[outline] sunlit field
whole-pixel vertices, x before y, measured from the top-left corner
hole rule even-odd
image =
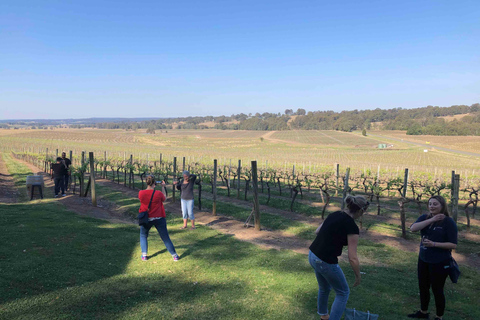
[[[480,153],[480,136],[442,136],[420,135],[406,135],[405,131],[392,131],[376,131],[371,133],[378,134],[384,136],[390,136],[395,138],[424,144],[428,142],[432,145],[437,146],[459,150]]]
[[[294,165],[303,172],[315,172],[321,169],[332,168],[338,162],[342,168],[350,167],[358,171],[372,170],[377,171],[379,166],[381,171],[396,174],[405,168],[409,168],[413,174],[421,172],[447,176],[453,169],[466,176],[474,175],[480,166],[480,158],[437,151],[424,152],[424,148],[383,138],[365,137],[358,133],[350,133],[335,131],[272,131],[192,130],[157,130],[155,134],[146,134],[144,130],[135,131],[88,129],[57,129],[53,130],[0,130],[0,141],[3,147],[15,150],[43,154],[48,147],[50,154],[54,154],[56,149],[68,151],[73,150],[74,158],[84,151],[93,151],[97,154],[103,154],[107,151],[107,158],[122,159],[133,154],[134,158],[158,161],[162,153],[162,159],[170,160],[174,157],[186,157],[188,162],[210,163],[214,159],[218,159],[220,164],[234,164],[241,160],[245,163],[256,159],[261,167],[290,168]],[[445,138],[445,147],[453,147],[455,139],[461,141],[462,137],[435,137],[431,143],[439,144]],[[460,144],[462,150],[472,150],[467,148],[468,143],[472,145],[480,143],[480,139],[462,138],[471,142]],[[380,143],[390,145],[385,149],[378,149]],[[392,132],[393,137],[404,137],[398,132]],[[380,132],[384,134],[391,132]]]

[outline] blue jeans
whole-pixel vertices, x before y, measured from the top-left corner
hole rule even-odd
[[[315,271],[315,273],[319,287],[317,305],[317,313],[320,315],[328,315],[328,299],[330,291],[333,288],[336,294],[331,310],[330,316],[329,320],[340,320],[346,307],[350,291],[342,270],[338,264],[329,264],[323,261],[310,251],[309,254],[309,262]]]
[[[186,219],[195,220],[193,211],[194,207],[194,199],[188,200],[181,199],[181,207],[182,211],[183,219]]]
[[[167,249],[172,256],[176,256],[176,252],[172,242],[171,242],[166,225],[166,218],[161,218],[157,219],[148,222],[148,224],[140,226],[140,242],[142,253],[143,255],[147,255],[148,251],[148,242],[147,240],[149,232],[152,226],[155,226],[159,234]]]

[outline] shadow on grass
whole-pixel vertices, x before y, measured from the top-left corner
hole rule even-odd
[[[134,246],[138,244],[138,230],[131,226],[117,225],[113,228],[103,228],[106,222],[99,220],[77,216],[55,203],[34,203],[24,204],[0,205],[0,240],[3,244],[0,249],[0,257],[2,273],[1,284],[4,289],[0,301],[4,302],[57,290],[63,288],[82,285],[86,283],[121,274],[130,260]]]

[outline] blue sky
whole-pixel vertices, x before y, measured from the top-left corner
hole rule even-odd
[[[0,119],[42,118],[129,117],[164,117],[266,112],[282,112],[287,108],[313,110],[344,110],[403,107],[408,108],[436,105],[472,104],[480,101],[480,0],[436,1],[344,1],[283,1],[208,1],[132,1],[2,0],[0,4]]]

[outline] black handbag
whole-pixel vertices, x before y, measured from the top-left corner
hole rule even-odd
[[[153,190],[153,191],[149,204],[147,211],[143,211],[139,213],[137,217],[138,221],[139,226],[148,224],[149,220],[149,215],[148,215],[152,202],[154,195],[156,190]]]
[[[452,257],[450,261],[449,268],[449,276],[452,282],[453,283],[457,283],[461,273],[458,265],[456,261]]]

